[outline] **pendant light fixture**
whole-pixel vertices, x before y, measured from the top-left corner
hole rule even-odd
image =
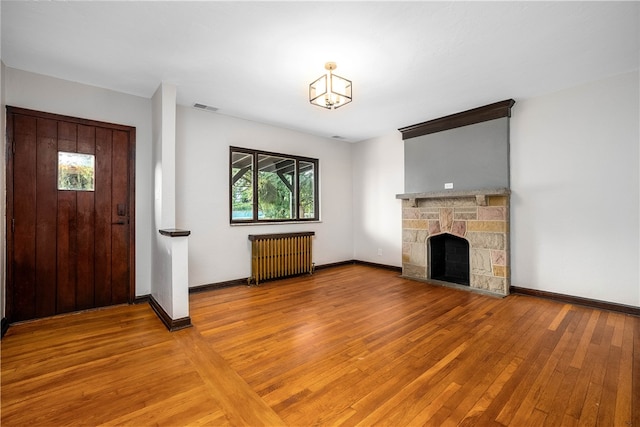
[[[337,68],[336,63],[328,61],[325,65],[326,73],[309,85],[309,97],[310,103],[328,109],[336,109],[349,103],[352,101],[352,81],[333,74],[333,70]]]

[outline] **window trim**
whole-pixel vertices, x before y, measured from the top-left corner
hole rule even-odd
[[[228,189],[229,213],[229,220],[231,225],[252,224],[300,223],[301,222],[316,222],[320,221],[319,202],[319,159],[293,155],[239,147],[229,146],[229,171],[228,175],[229,183]],[[295,165],[294,178],[294,184],[295,192],[293,196],[295,200],[295,217],[288,219],[258,219],[258,157],[261,155],[279,157],[293,160]],[[253,165],[252,172],[252,191],[253,197],[252,204],[253,208],[252,211],[253,217],[250,219],[233,219],[233,152],[240,152],[252,156]],[[299,166],[301,161],[314,164],[314,218],[299,218],[300,212],[300,205]]]

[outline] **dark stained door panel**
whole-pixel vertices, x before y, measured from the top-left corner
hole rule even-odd
[[[9,146],[7,176],[7,319],[12,322],[132,301],[134,293],[134,187],[133,182],[134,170],[135,128],[15,108],[7,106],[7,133]],[[82,158],[93,160],[92,189],[58,187],[59,152],[72,156],[76,153],[83,154]],[[72,165],[70,175],[76,170]]]

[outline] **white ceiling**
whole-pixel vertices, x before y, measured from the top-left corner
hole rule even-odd
[[[522,100],[639,68],[640,45],[640,2],[288,2],[148,1],[114,2],[81,1],[61,2],[1,1],[1,55],[7,66],[150,98],[162,81],[177,85],[178,104],[190,106],[197,102],[218,108],[220,113],[330,137],[338,135],[352,142],[385,134],[402,127],[509,98]],[[308,85],[323,73],[325,61],[338,62],[336,73],[353,81],[353,103],[331,112],[308,103]]]

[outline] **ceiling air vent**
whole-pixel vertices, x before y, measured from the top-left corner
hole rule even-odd
[[[213,112],[217,112],[218,110],[218,108],[205,105],[205,104],[196,103],[192,106],[195,108]]]

